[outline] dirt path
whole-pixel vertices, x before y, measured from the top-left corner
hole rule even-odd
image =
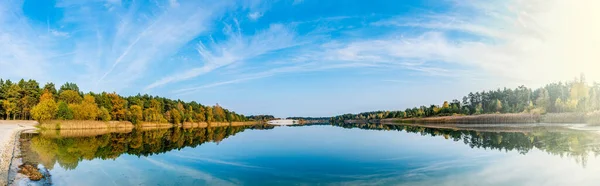
[[[13,153],[15,138],[16,134],[20,131],[27,129],[33,129],[37,122],[33,121],[8,121],[0,120],[0,151],[1,149],[0,156],[0,185],[6,185],[8,182],[7,177],[9,168]]]

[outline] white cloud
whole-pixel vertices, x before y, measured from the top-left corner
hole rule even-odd
[[[252,20],[257,20],[264,15],[260,12],[253,12],[248,14],[248,18]]]
[[[68,32],[63,32],[55,30],[50,30],[50,33],[55,36],[58,37],[68,37],[70,36]]]
[[[442,15],[428,16],[422,19],[398,18],[373,23],[377,26],[396,26],[408,28],[412,27],[437,32],[444,34],[419,40],[418,44],[412,41],[412,49],[406,48],[407,44],[396,43],[389,48],[401,49],[393,55],[429,60],[433,59],[472,66],[494,75],[499,79],[537,85],[554,81],[568,80],[580,73],[586,73],[589,79],[600,80],[600,75],[592,70],[600,67],[600,53],[594,51],[600,39],[600,35],[596,34],[600,32],[600,13],[592,7],[600,6],[599,2],[592,0],[564,1],[558,0],[546,1],[535,0],[531,1],[494,1],[489,3],[481,1],[455,1],[458,11]],[[456,37],[456,32],[470,34],[470,37]]]

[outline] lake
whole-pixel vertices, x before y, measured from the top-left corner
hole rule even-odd
[[[597,185],[600,181],[600,161],[597,157],[600,153],[600,136],[597,130],[584,130],[550,126],[443,129],[409,125],[351,124],[326,124],[303,126],[275,126],[265,125],[185,129],[181,128],[122,131],[104,134],[81,131],[44,131],[38,134],[21,134],[23,160],[47,169],[51,176],[47,181],[57,185],[269,185],[585,185]]]

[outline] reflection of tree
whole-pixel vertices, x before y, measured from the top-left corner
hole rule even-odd
[[[600,155],[600,136],[591,132],[571,130],[567,130],[551,131],[543,127],[537,127],[530,131],[522,132],[494,132],[467,130],[429,128],[420,126],[402,125],[363,124],[332,124],[335,126],[346,128],[357,128],[369,130],[390,130],[405,131],[409,133],[417,133],[426,136],[439,136],[456,141],[461,141],[472,148],[478,148],[491,149],[503,151],[516,151],[522,154],[526,154],[534,147],[550,154],[565,157],[570,157],[575,159],[575,161],[585,167],[588,156],[592,155],[596,156]]]
[[[62,167],[69,170],[75,169],[80,161],[85,160],[91,160],[96,158],[107,159],[114,159],[125,153],[130,155],[147,156],[163,153],[173,150],[179,150],[185,147],[195,147],[208,142],[219,142],[230,136],[232,136],[247,129],[272,129],[272,126],[266,126],[258,125],[256,126],[233,126],[202,128],[192,128],[188,129],[178,128],[150,130],[146,131],[140,130],[135,130],[130,133],[114,133],[90,137],[61,138],[49,137],[45,137],[41,135],[30,135],[30,149],[24,149],[24,151],[29,151],[28,156],[34,156],[25,159],[25,161],[32,162],[37,162],[44,165],[47,169],[52,169],[56,162]]]

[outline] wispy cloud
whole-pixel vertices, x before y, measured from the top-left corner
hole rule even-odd
[[[19,78],[35,78],[39,80],[49,80],[44,75],[49,64],[46,63],[45,56],[52,56],[58,53],[52,49],[54,45],[46,44],[55,41],[46,30],[36,30],[34,26],[30,25],[22,11],[22,2],[4,1],[0,1],[0,63],[2,74],[6,78],[14,77]]]
[[[250,36],[241,35],[236,23],[235,27],[230,25],[226,27],[225,32],[228,38],[225,42],[215,42],[214,40],[206,45],[203,43],[198,43],[197,52],[202,57],[200,61],[205,62],[203,66],[184,71],[183,73],[177,73],[163,78],[147,86],[146,90],[158,87],[167,84],[187,80],[211,72],[216,69],[236,63],[240,63],[253,58],[272,52],[279,50],[296,46],[303,42],[296,40],[297,36],[290,28],[280,24],[273,24],[267,29]]]
[[[77,38],[73,40],[75,46],[74,50],[79,54],[72,59],[74,64],[80,63],[88,68],[86,73],[79,76],[84,80],[96,82],[90,89],[118,90],[146,75],[148,65],[156,63],[164,63],[166,58],[175,54],[182,47],[209,29],[215,17],[221,14],[232,5],[230,1],[223,1],[216,3],[208,3],[204,1],[190,1],[180,2],[172,0],[166,1],[157,1],[153,4],[141,4],[137,2],[133,2],[126,5],[118,3],[107,4],[99,7],[90,7],[90,4],[76,1],[61,1],[56,5],[65,9],[64,13],[66,18],[62,20],[63,24],[78,28],[79,32],[72,35]],[[89,56],[97,56],[91,60]]]
[[[213,176],[213,175],[203,172],[199,170],[179,165],[165,163],[161,161],[152,159],[150,158],[145,158],[148,162],[162,169],[166,169],[177,173],[175,174],[182,175],[187,175],[196,179],[200,179],[205,181],[209,184],[214,185],[236,185],[233,183]]]
[[[401,28],[415,28],[419,30],[427,30],[440,33],[436,35],[423,35],[425,39],[411,45],[417,49],[425,49],[429,51],[413,51],[418,59],[435,59],[441,61],[467,65],[483,70],[501,79],[524,83],[544,83],[568,79],[580,73],[584,73],[596,80],[600,80],[600,76],[588,69],[595,67],[600,58],[600,54],[591,51],[594,42],[600,41],[600,36],[595,33],[600,31],[600,22],[595,20],[600,14],[589,7],[599,6],[598,2],[586,0],[574,2],[556,0],[546,1],[534,1],[494,1],[490,2],[476,1],[450,1],[456,6],[456,12],[441,13],[414,18],[400,17],[374,22],[373,26],[389,26]]]

